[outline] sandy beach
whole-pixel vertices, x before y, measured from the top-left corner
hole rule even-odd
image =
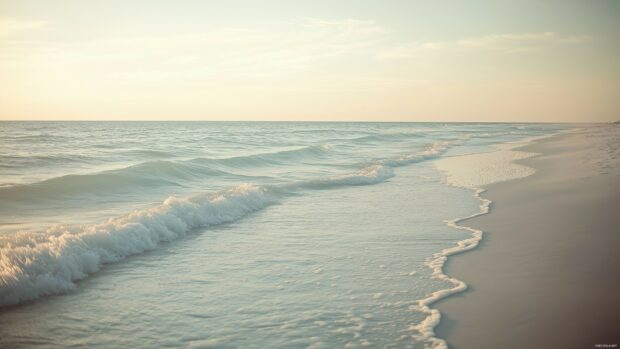
[[[534,174],[524,178],[488,185],[483,196],[493,201],[491,213],[460,223],[484,230],[484,237],[478,249],[450,258],[444,270],[449,275],[465,281],[469,286],[466,292],[443,300],[435,305],[442,313],[441,323],[436,330],[438,336],[447,340],[449,347],[459,349],[509,348],[578,348],[617,347],[620,342],[620,255],[617,250],[620,245],[620,177],[617,164],[617,128],[607,140],[592,135],[603,130],[609,135],[614,125],[595,126],[588,130],[535,141],[517,150],[540,154],[517,162],[537,170]]]

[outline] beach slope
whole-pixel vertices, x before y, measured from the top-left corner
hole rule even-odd
[[[442,313],[441,323],[436,330],[438,336],[447,340],[451,348],[462,349],[507,348],[580,348],[617,347],[620,342],[620,202],[620,140],[620,125],[595,125],[576,132],[535,141],[517,150],[539,154],[516,162],[537,170],[533,175],[524,178],[487,185],[483,196],[493,201],[491,213],[459,223],[485,231],[483,240],[477,249],[451,258],[445,268],[446,274],[461,279],[469,285],[468,291],[456,296],[447,298],[435,305]]]

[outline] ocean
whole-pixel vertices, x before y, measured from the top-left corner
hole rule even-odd
[[[442,267],[448,255],[475,247],[481,232],[457,225],[458,219],[483,213],[489,208],[473,185],[455,185],[435,163],[458,155],[494,152],[496,144],[521,141],[560,132],[569,126],[547,124],[237,122],[13,122],[0,122],[0,348],[155,348],[424,348],[445,347],[445,342],[432,332],[441,315],[431,307],[434,301],[464,289],[466,284],[443,274]]]

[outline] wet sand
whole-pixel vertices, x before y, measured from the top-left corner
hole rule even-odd
[[[436,330],[438,336],[447,340],[449,347],[457,349],[516,348],[596,348],[598,344],[617,348],[620,343],[620,178],[615,164],[604,157],[615,157],[615,150],[581,133],[576,133],[539,140],[518,149],[541,154],[518,162],[536,169],[536,173],[529,177],[488,185],[483,196],[493,201],[491,213],[460,223],[484,230],[485,234],[480,246],[473,251],[450,258],[444,270],[447,274],[465,281],[470,287],[466,292],[443,300],[434,305],[443,313],[441,323]]]

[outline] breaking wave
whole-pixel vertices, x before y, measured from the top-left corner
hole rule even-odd
[[[184,197],[172,196],[156,207],[136,211],[98,224],[78,226],[60,225],[41,232],[22,231],[8,236],[0,236],[0,306],[16,304],[43,296],[65,292],[75,288],[75,282],[99,270],[102,265],[118,261],[126,257],[156,248],[160,243],[177,239],[197,229],[233,222],[251,213],[278,202],[287,194],[305,190],[321,190],[349,186],[370,185],[383,182],[394,176],[394,168],[438,156],[456,142],[436,142],[423,151],[393,159],[379,160],[364,166],[355,172],[270,186],[260,186],[244,184],[213,193]],[[106,175],[116,186],[118,173],[106,173],[87,176],[67,176],[51,180],[50,187],[62,187],[66,189],[72,186],[78,191],[89,185],[106,185]],[[123,169],[135,173],[144,172],[144,176],[137,177],[136,181],[173,175],[179,176],[179,168],[166,161],[158,161]],[[314,154],[331,150],[326,146],[268,154],[263,156],[282,159],[301,152]],[[16,187],[8,187],[0,190],[11,190]]]
[[[188,234],[194,229],[233,222],[253,212],[257,211],[277,202],[277,198],[266,188],[244,184],[233,188],[212,194],[189,197],[169,197],[159,206],[144,210],[135,211],[127,215],[109,220],[100,224],[84,226],[56,226],[44,232],[21,232],[11,236],[0,236],[0,305],[10,305],[48,295],[65,292],[75,288],[75,282],[99,270],[103,264],[115,262],[128,256],[154,249],[162,242],[171,241]]]

